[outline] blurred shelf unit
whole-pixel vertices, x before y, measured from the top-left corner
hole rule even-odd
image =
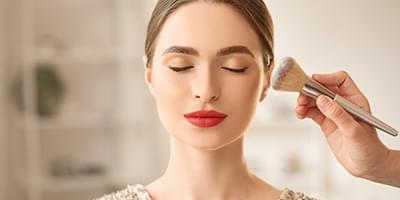
[[[56,178],[42,179],[44,180],[38,182],[38,185],[42,185],[43,189],[49,191],[49,190],[54,191],[72,190],[77,189],[75,190],[82,189],[102,188],[106,188],[110,186],[110,181],[111,180],[106,177],[102,176],[80,176],[82,177],[66,178]]]
[[[267,130],[269,130],[275,132],[280,132],[292,131],[296,132],[296,131],[300,132],[304,134],[308,134],[310,132],[308,131],[313,131],[313,126],[308,123],[300,122],[302,121],[292,120],[279,120],[281,121],[267,122],[262,124],[258,123],[254,124],[250,129],[250,132],[261,132]]]
[[[19,176],[19,182],[24,185],[35,184],[43,193],[44,191],[61,192],[74,190],[95,189],[102,188],[106,188],[110,187],[110,182],[113,182],[111,178],[106,176],[100,175],[93,175],[91,176],[85,176],[63,177],[43,177],[39,179],[27,180],[25,176],[23,177]]]
[[[118,182],[113,176],[118,168],[119,150],[118,146],[121,141],[120,133],[147,126],[136,122],[126,111],[126,92],[137,85],[133,68],[138,64],[142,70],[141,56],[131,49],[137,37],[135,31],[126,31],[135,27],[131,19],[135,2],[124,0],[113,1],[107,0],[85,1],[71,0],[51,1],[17,0],[15,16],[18,20],[16,31],[19,43],[14,53],[16,58],[15,70],[10,74],[9,82],[12,87],[12,116],[17,123],[13,124],[13,140],[20,148],[20,154],[13,164],[15,168],[13,172],[24,191],[27,200],[46,200],[45,190],[54,192],[52,198],[63,199],[56,192],[61,191],[72,191],[86,188],[99,192],[92,195],[101,195],[105,193]],[[55,175],[53,174],[64,170],[65,174]]]
[[[328,177],[327,170],[328,171],[326,154],[327,150],[324,144],[317,127],[306,121],[302,121],[291,117],[280,119],[271,115],[270,120],[265,120],[265,116],[257,116],[264,119],[256,119],[256,123],[249,129],[245,144],[245,155],[252,171],[263,179],[268,180],[274,185],[282,188],[287,187],[310,194],[325,195],[327,190],[326,183]],[[260,121],[268,121],[265,123],[260,123]]]

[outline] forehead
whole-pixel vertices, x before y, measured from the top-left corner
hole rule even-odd
[[[254,53],[261,52],[261,46],[256,33],[248,22],[245,17],[240,14],[234,7],[221,3],[209,3],[198,1],[200,2],[190,3],[179,8],[175,12],[171,14],[165,22],[158,37],[156,51],[175,45],[184,46],[189,46],[199,50],[200,54],[203,51],[217,51],[217,50],[228,46],[237,45],[243,45],[255,51]]]

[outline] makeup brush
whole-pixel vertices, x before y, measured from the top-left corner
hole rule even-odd
[[[309,77],[301,68],[294,58],[288,57],[280,59],[280,63],[274,71],[272,78],[272,85],[273,89],[280,91],[299,92],[314,99],[321,95],[325,95],[337,102],[340,105],[349,113],[355,117],[393,136],[398,136],[398,131],[382,121],[378,119],[354,104],[337,94],[325,87],[321,84]]]

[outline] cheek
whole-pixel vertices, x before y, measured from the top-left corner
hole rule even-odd
[[[159,115],[162,122],[164,126],[170,129],[176,124],[179,124],[176,122],[177,116],[182,116],[184,112],[185,98],[186,100],[189,92],[186,84],[183,83],[182,80],[176,79],[172,75],[164,72],[155,72],[152,77],[153,83],[154,95],[156,102]]]
[[[152,77],[153,85],[155,92],[156,100],[164,101],[167,100],[178,100],[184,98],[184,95],[187,90],[184,83],[186,81],[179,78],[178,78],[173,74],[167,71],[167,69],[157,69],[156,71],[155,69]]]
[[[245,80],[239,81],[229,81],[228,79],[228,87],[225,88],[225,92],[226,98],[233,99],[232,103],[234,103],[238,105],[250,105],[257,104],[261,93],[261,87],[260,78],[254,77],[252,78],[246,78]]]
[[[227,105],[229,101],[231,111],[233,112],[232,119],[232,123],[234,127],[238,130],[244,131],[249,125],[254,114],[260,98],[262,86],[261,82],[261,78],[253,77],[242,81],[233,82],[233,81],[230,82],[229,87],[225,88],[225,102]]]

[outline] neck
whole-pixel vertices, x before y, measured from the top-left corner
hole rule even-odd
[[[167,191],[174,191],[178,190],[178,196],[170,199],[243,199],[245,195],[250,193],[248,189],[255,185],[256,180],[251,174],[247,167],[243,154],[243,137],[226,146],[217,150],[202,150],[196,149],[171,137],[171,153],[168,167],[165,173],[161,178],[163,188]]]

